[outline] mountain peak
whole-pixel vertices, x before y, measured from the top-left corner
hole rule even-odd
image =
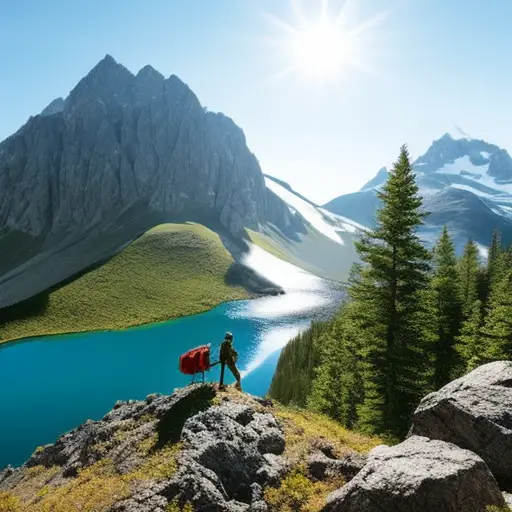
[[[80,81],[71,92],[66,102],[66,109],[68,112],[72,111],[85,100],[92,98],[97,98],[103,100],[115,95],[119,99],[125,94],[128,84],[134,79],[134,75],[125,67],[117,62],[110,54],[106,54],[106,56],[96,64],[86,76],[80,80]]]
[[[103,73],[118,72],[122,70],[122,72],[127,73],[133,76],[131,72],[125,67],[121,64],[116,61],[110,54],[106,54],[104,58],[99,61],[92,69],[86,77],[94,73]]]
[[[382,167],[377,173],[374,178],[373,178],[363,186],[360,190],[361,191],[367,190],[378,187],[386,182],[388,177],[389,172],[386,167]]]
[[[42,116],[50,116],[62,111],[64,109],[65,103],[64,99],[61,97],[55,99],[42,110],[40,114]]]
[[[99,62],[104,62],[108,64],[112,64],[116,65],[117,63],[117,61],[111,55],[107,53],[103,59]]]
[[[165,80],[165,77],[150,65],[145,65],[144,67],[140,69],[136,76],[138,77],[136,78],[148,78],[155,79],[161,81]]]

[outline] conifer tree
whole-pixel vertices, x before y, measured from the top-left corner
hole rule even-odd
[[[487,263],[486,267],[480,269],[480,288],[479,297],[483,304],[486,304],[488,300],[491,288],[495,280],[496,274],[498,274],[504,262],[504,252],[502,247],[501,236],[499,232],[494,230],[491,243],[488,253]]]
[[[501,235],[499,231],[494,231],[490,248],[489,248],[487,265],[487,269],[489,277],[489,281],[492,285],[493,274],[495,273],[497,265],[499,262],[502,251]]]
[[[482,338],[480,347],[485,361],[492,361],[504,359],[511,359],[512,353],[512,270],[508,269],[499,276],[496,276],[496,281],[491,290],[489,302],[483,328],[481,329]]]
[[[424,316],[421,293],[428,286],[429,254],[420,242],[416,232],[426,214],[421,211],[422,200],[419,195],[407,148],[403,146],[387,181],[379,195],[383,205],[377,214],[378,226],[374,231],[367,232],[356,245],[362,263],[357,280],[350,285],[349,293],[353,300],[352,317],[363,339],[359,344],[364,395],[362,403],[358,408],[358,426],[365,431],[403,435],[408,427],[411,414],[427,388],[428,355],[430,350],[423,335],[424,329]]]
[[[308,408],[327,415],[341,423],[348,428],[352,428],[356,421],[356,409],[361,400],[362,385],[357,352],[358,333],[354,336],[354,325],[349,318],[351,305],[345,307],[343,311],[333,324],[331,332],[325,335],[319,344],[322,348],[321,361],[317,369],[308,401]]]
[[[469,317],[462,324],[461,335],[457,338],[456,349],[460,356],[460,367],[459,376],[472,370],[478,366],[483,362],[484,358],[483,346],[481,333],[482,321],[482,302],[478,299],[474,301]]]
[[[474,241],[469,240],[465,246],[463,256],[459,259],[458,268],[460,288],[460,298],[462,306],[462,313],[465,320],[471,315],[474,303],[478,299],[479,295],[480,264],[479,262],[478,249]]]
[[[454,247],[448,233],[446,225],[433,251],[433,274],[431,284],[431,290],[433,294],[434,308],[433,312],[436,326],[435,359],[434,386],[437,390],[451,380],[456,363],[455,343],[461,327],[462,317],[462,307],[459,294],[459,275],[457,271],[457,260]]]

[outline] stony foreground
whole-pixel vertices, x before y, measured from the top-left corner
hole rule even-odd
[[[143,400],[118,403],[100,422],[89,421],[58,439],[55,444],[42,447],[20,468],[0,471],[0,512],[223,512],[265,511],[420,512],[472,512],[505,510],[512,474],[512,362],[496,362],[481,367],[424,398],[415,413],[408,439],[395,446],[385,446],[377,439],[358,435],[323,417],[283,407],[270,401],[234,391],[218,392],[213,385],[197,385],[178,390],[170,396],[152,395]]]
[[[364,464],[366,458],[349,446],[365,451],[379,441],[350,433],[332,423],[323,424],[324,419],[280,408],[277,404],[230,390],[221,394],[211,385],[196,385],[179,390],[169,396],[151,395],[144,401],[119,402],[100,422],[89,421],[58,439],[55,444],[38,449],[23,467],[0,472],[0,510],[4,512],[1,499],[17,501],[15,511],[40,512],[163,512],[184,510],[211,511],[234,511],[299,510],[305,507],[320,508],[329,493],[354,476]],[[322,435],[322,430],[330,434],[330,439]]]

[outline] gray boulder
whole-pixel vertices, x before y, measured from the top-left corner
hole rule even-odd
[[[358,472],[364,467],[367,457],[361,454],[356,453],[352,454],[347,454],[339,459],[335,459],[327,456],[321,452],[311,454],[308,460],[308,472],[313,479],[321,481],[332,477],[341,476],[348,482],[355,477]]]
[[[498,361],[481,366],[468,374],[448,384],[436,392],[428,395],[422,400],[414,415],[409,435],[419,435],[450,442],[476,453],[486,462],[496,478],[505,481],[512,480],[512,362]]]
[[[483,460],[473,453],[446,442],[428,439],[424,437],[413,436],[395,447],[380,446],[370,452],[368,462],[352,481],[340,489],[331,494],[323,511],[364,512],[423,512],[427,511],[458,512],[483,512],[488,505],[504,506],[504,499],[494,478]]]
[[[169,484],[166,494],[169,498],[176,499],[182,504],[190,502],[197,511],[217,510],[238,510],[250,506],[262,510],[262,488],[269,485],[277,485],[287,469],[283,459],[280,455],[284,450],[285,443],[282,431],[271,414],[262,414],[245,405],[226,402],[219,406],[212,407],[191,417],[185,422],[182,433],[182,439],[187,446],[180,461],[180,470]],[[209,508],[213,503],[217,508]]]

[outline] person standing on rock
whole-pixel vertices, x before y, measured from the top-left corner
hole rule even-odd
[[[220,376],[219,389],[224,389],[224,377],[225,365],[229,368],[236,380],[236,388],[241,391],[241,377],[236,365],[238,354],[233,345],[233,336],[231,332],[227,332],[220,348],[220,354],[221,372]]]

